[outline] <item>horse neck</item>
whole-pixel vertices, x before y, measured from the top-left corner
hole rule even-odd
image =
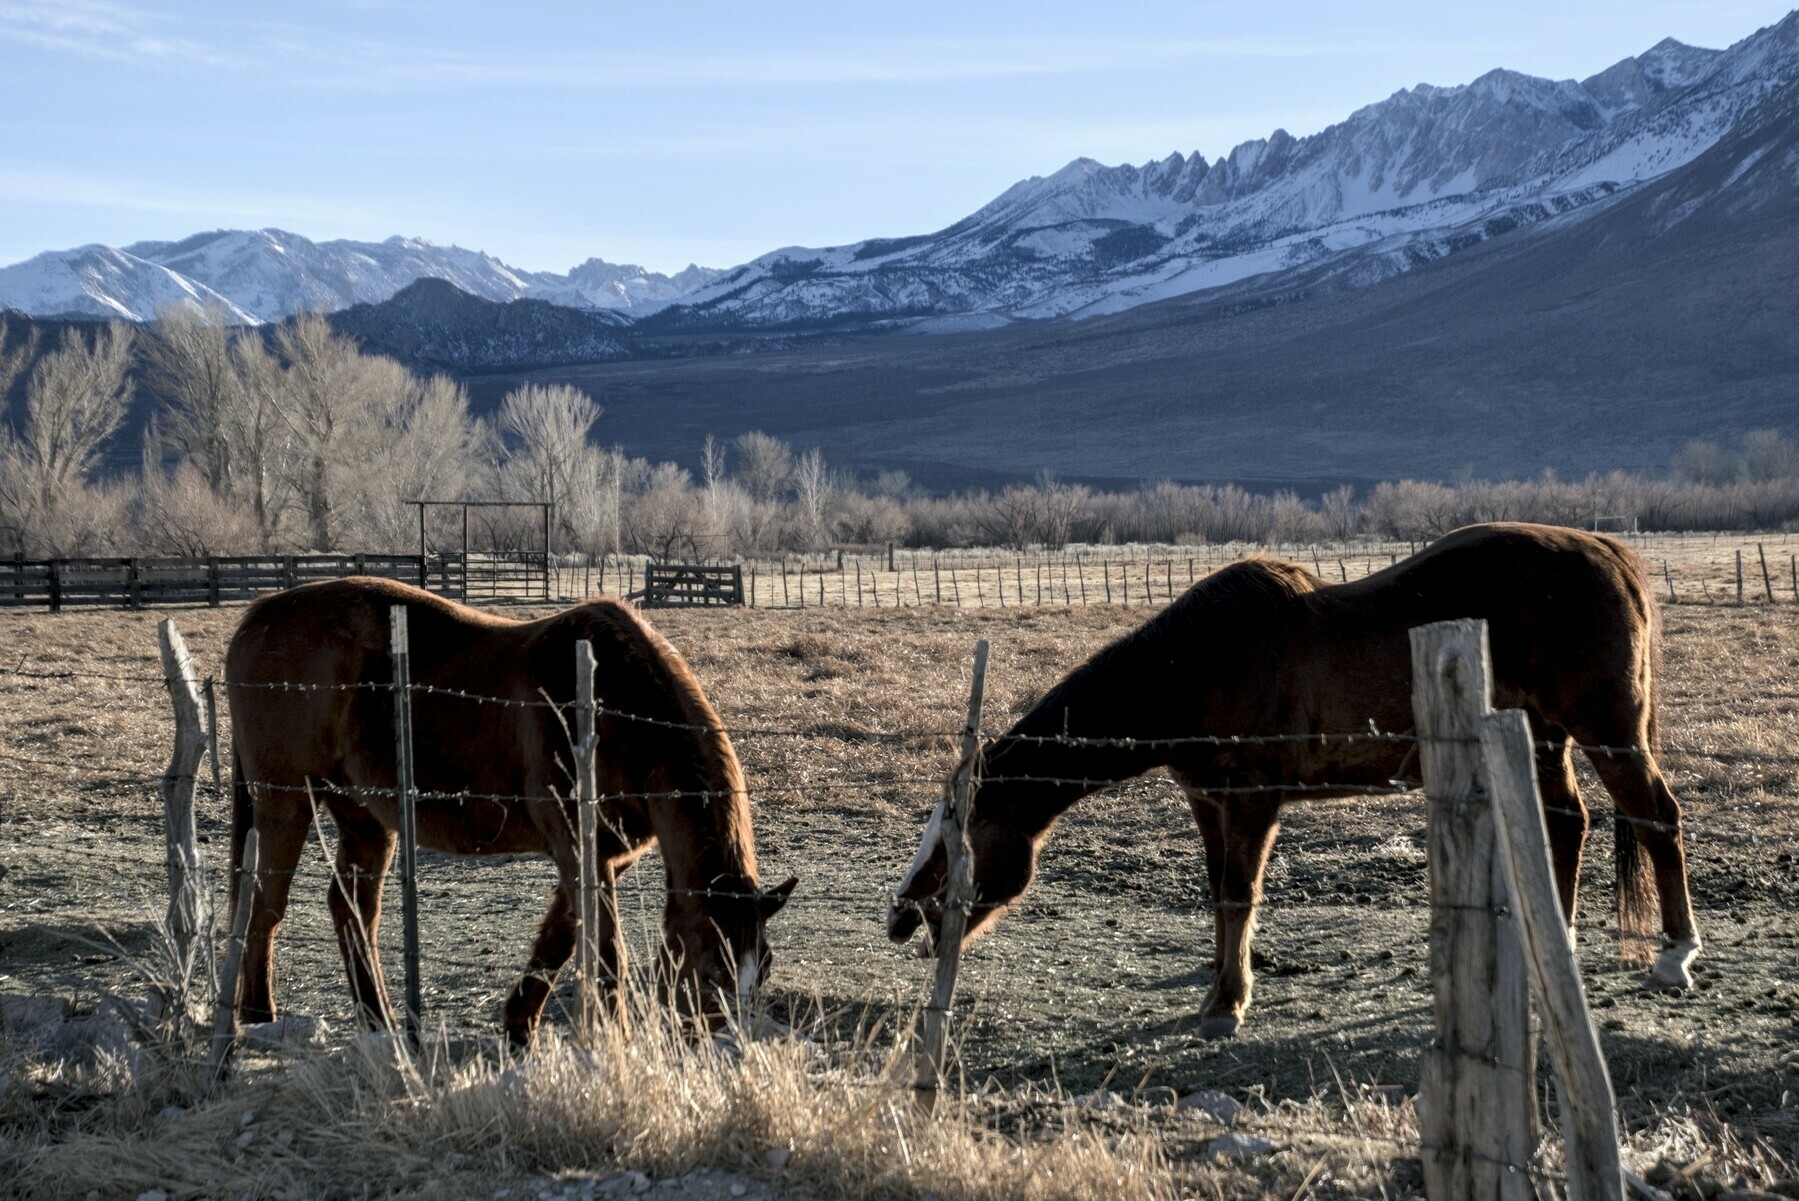
[[[1137,699],[1121,695],[1090,673],[1091,664],[1068,678],[988,748],[977,805],[988,818],[1006,823],[1033,835],[1039,834],[1080,798],[1171,761],[1168,747],[1153,740],[1170,729],[1167,713],[1153,713]]]
[[[707,890],[741,891],[756,888],[757,870],[752,829],[742,778],[724,733],[694,734],[694,741],[716,745],[670,749],[668,761],[689,764],[689,770],[652,769],[645,792],[673,794],[650,797],[647,804],[650,821],[658,839],[668,881],[676,897],[691,897],[701,907]]]

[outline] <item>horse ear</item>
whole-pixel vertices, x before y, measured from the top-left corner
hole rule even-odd
[[[785,882],[774,888],[761,891],[759,902],[763,921],[770,919],[784,907],[798,883],[798,877],[789,877]]]

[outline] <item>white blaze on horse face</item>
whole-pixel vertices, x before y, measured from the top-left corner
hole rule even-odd
[[[942,825],[945,814],[945,801],[940,799],[922,835],[920,844],[910,868],[897,890],[900,895],[905,895],[923,871],[942,842]]]
[[[738,965],[737,986],[738,1020],[743,1021],[747,1019],[753,997],[759,982],[759,959],[756,953],[752,951],[742,954]]]

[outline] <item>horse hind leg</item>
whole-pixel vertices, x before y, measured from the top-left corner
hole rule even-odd
[[[1651,989],[1676,990],[1692,987],[1690,966],[1702,946],[1693,914],[1681,836],[1681,810],[1652,753],[1646,750],[1619,753],[1589,752],[1589,758],[1618,809],[1616,826],[1618,911],[1621,950],[1628,962],[1648,962],[1654,913],[1649,898],[1651,886],[1658,897],[1664,943],[1645,983]]]
[[[1574,774],[1569,740],[1564,732],[1556,731],[1553,737],[1539,743],[1536,755],[1538,781],[1553,862],[1554,874],[1566,924],[1572,933],[1575,923],[1580,872],[1590,820]]]
[[[378,936],[383,883],[391,864],[398,839],[363,807],[343,798],[327,802],[339,833],[338,850],[328,902],[353,998],[361,1022],[369,1029],[393,1029],[393,1013],[379,963]]]

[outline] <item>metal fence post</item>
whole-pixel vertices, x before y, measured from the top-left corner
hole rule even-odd
[[[395,712],[396,795],[400,819],[399,850],[402,897],[403,948],[405,1004],[404,1026],[409,1045],[417,1048],[422,1008],[416,874],[416,789],[413,755],[412,700],[407,609],[403,604],[390,607],[392,668]]]
[[[1440,1201],[1532,1201],[1535,1193],[1525,1168],[1535,1148],[1534,1050],[1530,1036],[1528,986],[1517,926],[1512,914],[1479,748],[1480,718],[1490,710],[1491,664],[1484,621],[1460,620],[1412,629],[1413,703],[1422,772],[1428,799],[1428,842],[1431,910],[1429,945],[1436,1033],[1421,1062],[1419,1104],[1426,1194]]]
[[[598,811],[596,790],[595,663],[591,641],[581,639],[575,645],[576,719],[576,743],[574,750],[578,792],[579,886],[577,900],[577,1026],[582,1038],[591,1037],[597,1029],[600,1011],[600,867],[598,853]]]

